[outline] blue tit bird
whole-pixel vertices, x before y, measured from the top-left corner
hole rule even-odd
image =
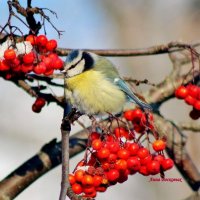
[[[121,79],[117,70],[113,64],[107,59],[105,57],[99,56],[93,53],[79,50],[73,50],[67,56],[63,72],[65,75],[65,92],[72,105],[78,109],[82,113],[90,115],[101,115],[109,113],[114,113],[121,112],[127,100],[135,103],[139,106],[144,110],[149,108],[151,111],[151,106],[144,102],[143,102],[136,96],[134,94],[127,84]]]

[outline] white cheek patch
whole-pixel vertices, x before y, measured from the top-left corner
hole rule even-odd
[[[84,71],[85,60],[83,60],[77,64],[74,68],[67,71],[67,75],[70,77],[72,77],[81,73]]]

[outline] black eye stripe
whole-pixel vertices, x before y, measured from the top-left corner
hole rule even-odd
[[[70,70],[76,67],[76,65],[80,63],[83,59],[80,60],[73,65],[72,64],[68,70]]]
[[[79,61],[69,67],[71,68],[67,69],[70,70],[74,68],[83,60],[85,61],[84,71],[91,69],[94,63],[94,61],[92,57],[86,52],[83,52],[81,59]]]
[[[76,67],[76,65],[71,65],[71,67],[67,70],[70,70]]]

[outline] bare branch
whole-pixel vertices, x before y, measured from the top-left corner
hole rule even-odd
[[[64,78],[63,74],[54,74],[50,76],[46,77],[48,76],[44,76],[35,74],[29,74],[28,77],[28,79],[35,80],[37,80],[45,82],[49,85],[60,87],[63,87],[63,84],[59,84],[52,81],[55,79],[64,79]]]
[[[199,72],[197,71],[194,72],[194,78],[192,73],[185,75],[184,75],[177,77],[174,78],[168,77],[163,81],[155,87],[154,87],[151,89],[144,95],[147,102],[150,103],[154,103],[161,104],[173,97],[174,97],[174,90],[179,86],[182,84],[187,84],[192,81],[193,81],[193,78],[197,83],[199,80]]]
[[[40,88],[37,87],[37,92],[36,89],[33,87],[32,87],[27,83],[23,80],[12,80],[12,82],[16,84],[16,85],[20,87],[25,91],[31,96],[36,97],[43,97],[48,103],[52,102],[56,102],[59,106],[64,107],[64,98],[63,96],[59,97],[56,96],[52,94],[49,94],[40,92]],[[41,85],[40,87],[42,88]]]
[[[193,162],[191,157],[189,155],[184,147],[185,146],[185,142],[183,136],[181,132],[172,122],[168,121],[160,116],[156,115],[154,115],[157,129],[159,133],[165,133],[167,137],[167,151],[169,155],[174,161],[175,163],[177,168],[182,175],[190,186],[194,191],[198,191],[200,187],[200,173]]]
[[[130,77],[124,77],[123,80],[127,81],[125,82],[133,83],[138,86],[141,84],[145,84],[153,86],[157,86],[153,83],[150,83],[147,79],[141,80],[137,80]]]
[[[194,121],[190,122],[183,122],[178,125],[180,128],[180,129],[185,130],[191,131],[194,132],[200,132],[200,124],[196,122],[192,122]]]
[[[69,136],[71,129],[71,128],[70,124],[66,124],[70,122],[68,120],[67,122],[64,118],[61,126],[62,144],[62,174],[61,189],[60,193],[59,200],[65,200],[67,192],[67,190],[70,186],[68,178],[69,170]]]
[[[31,7],[31,2],[32,1],[28,2],[28,7],[26,9],[21,6],[18,0],[11,0],[13,1],[8,1],[10,5],[11,5],[16,9],[18,13],[25,17],[30,27],[30,33],[35,34],[37,34],[42,26],[40,22],[36,23],[36,21],[34,17],[34,14],[38,14],[42,17],[43,25],[44,25],[46,19],[50,25],[56,30],[59,36],[60,37],[64,31],[62,31],[58,30],[54,24],[51,21],[49,16],[47,16],[43,10],[46,10],[51,11],[49,12],[57,17],[57,14],[53,11],[47,8],[45,8]]]
[[[199,46],[200,46],[200,43],[198,42],[195,43],[190,45],[190,44],[183,43],[179,42],[169,42],[171,43],[160,45],[158,45],[146,48],[136,49],[82,49],[80,50],[92,52],[102,56],[109,56],[118,57],[138,56],[142,56],[153,55],[162,54],[180,51],[187,49],[193,48]],[[73,49],[61,48],[57,48],[57,50],[56,50],[59,56],[66,56]]]
[[[61,144],[60,142],[56,142],[56,138],[50,142],[42,147],[40,152],[27,161],[9,175],[3,180],[0,183],[0,200],[5,200],[14,198],[27,187],[45,173],[52,169],[61,163]],[[80,132],[70,137],[70,142],[69,151],[70,157],[72,157],[84,150],[85,150],[87,142],[87,135],[84,131],[80,131]]]
[[[30,95],[36,97],[37,97],[37,93],[32,89],[30,85],[29,85],[23,80],[17,80],[15,83]]]

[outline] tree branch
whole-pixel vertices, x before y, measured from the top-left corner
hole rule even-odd
[[[69,169],[69,137],[71,130],[71,124],[78,119],[81,115],[82,114],[78,112],[74,109],[72,109],[70,104],[66,104],[66,106],[64,109],[64,115],[61,126],[62,144],[62,175],[61,188],[60,193],[59,200],[65,200],[67,194],[67,190],[70,188],[70,184],[68,179]]]
[[[31,1],[28,2],[28,5],[26,9],[21,6],[18,0],[11,0],[13,1],[8,1],[10,5],[11,5],[16,9],[18,13],[25,17],[26,17],[27,22],[30,27],[30,33],[34,34],[38,35],[37,34],[42,26],[43,26],[45,30],[45,28],[44,21],[47,20],[50,25],[56,30],[60,38],[60,35],[61,37],[63,31],[58,30],[54,24],[51,21],[49,16],[47,16],[43,10],[46,10],[51,11],[49,12],[57,17],[56,13],[53,11],[49,9],[45,8],[31,7]],[[34,17],[34,14],[39,14],[43,19],[43,23],[41,24],[40,22],[36,23],[36,21]]]
[[[36,97],[43,97],[48,103],[52,102],[56,102],[57,104],[58,105],[62,107],[63,109],[64,105],[64,98],[63,96],[59,97],[58,97],[54,95],[40,92],[41,87],[42,89],[41,85],[39,89],[37,86],[37,89],[36,89],[32,87],[27,83],[26,82],[26,81],[21,79],[17,80],[15,80],[15,79],[11,81],[21,88],[27,93],[31,96]]]
[[[196,122],[183,122],[181,123],[177,126],[181,128],[179,129],[186,130],[194,132],[200,132],[200,124]]]
[[[194,80],[195,83],[199,82],[200,77],[199,76],[199,72],[197,71],[195,71],[193,75],[192,73],[180,76],[172,77],[168,77],[163,81],[145,93],[144,96],[147,102],[155,104],[160,105],[166,101],[174,97],[174,92],[176,88],[182,84],[186,85]]]
[[[184,148],[186,142],[182,133],[175,124],[171,123],[173,122],[168,121],[160,116],[156,115],[154,115],[156,124],[156,127],[159,133],[162,133],[166,135],[167,139],[167,148],[166,150],[169,156],[173,159],[175,163],[177,168],[189,185],[194,191],[198,191],[200,187],[200,173],[195,165],[192,160],[192,159],[187,152],[186,148]]]
[[[99,55],[104,56],[110,56],[117,57],[122,56],[120,57],[137,56],[142,56],[153,55],[169,53],[180,51],[187,49],[193,48],[199,46],[200,46],[200,43],[198,42],[197,42],[193,44],[189,44],[178,42],[169,42],[171,43],[160,45],[158,45],[146,48],[136,49],[82,49],[80,50],[92,52]],[[59,56],[66,56],[73,49],[63,48],[57,48],[56,51]]]
[[[3,180],[0,183],[0,200],[2,200],[13,199],[31,184],[41,176],[61,163],[61,142],[56,142],[56,138],[50,142],[42,147],[39,153],[34,156],[27,161],[9,175]],[[83,131],[81,131],[71,137],[70,138],[70,142],[69,151],[70,157],[72,157],[84,150],[85,150],[87,142],[87,133]]]
[[[70,124],[65,125],[67,123],[65,119],[64,118],[61,126],[62,144],[62,173],[61,188],[60,193],[59,200],[65,200],[67,192],[67,190],[70,186],[68,178],[69,170],[69,136],[71,129],[71,128]],[[69,126],[67,129],[66,126]],[[67,122],[69,123],[69,121]],[[67,130],[68,129],[70,130]]]

